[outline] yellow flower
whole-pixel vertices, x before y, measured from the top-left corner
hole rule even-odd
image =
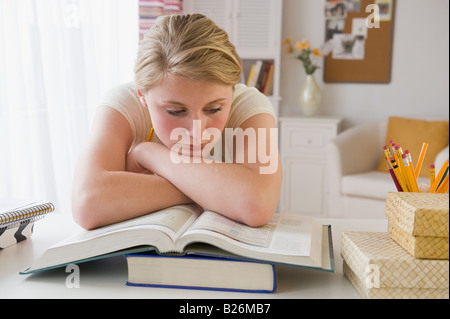
[[[286,38],[288,39],[283,40],[282,45],[283,46],[289,44],[293,41],[293,37],[292,36],[290,37]]]
[[[297,50],[301,51],[305,49],[307,49],[307,44],[309,43],[305,43],[308,41],[304,42],[306,41],[297,41],[295,45],[295,46],[297,49]]]
[[[316,48],[311,51],[312,55],[316,56],[317,57],[322,57],[322,53],[321,53],[319,48]]]
[[[288,54],[293,52],[293,47],[290,43],[287,47],[285,52]]]
[[[312,56],[315,58],[323,57],[323,55],[319,48],[312,49],[309,41],[305,40],[301,41],[297,41],[294,45],[292,44],[293,40],[293,37],[289,37],[282,42],[282,46],[287,46],[286,53],[289,54],[294,52],[294,46],[298,53],[296,53],[296,58],[301,61],[305,70],[306,74],[313,74],[319,67],[318,65],[314,64],[314,60],[310,57]]]
[[[295,45],[295,47],[298,49],[296,50],[302,51],[304,48],[303,42],[297,41]]]
[[[310,48],[310,42],[306,40],[302,41],[297,41],[295,45],[298,50],[300,51],[305,50]]]

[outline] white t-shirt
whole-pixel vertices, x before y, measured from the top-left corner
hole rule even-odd
[[[131,148],[140,143],[145,142],[152,125],[150,115],[147,108],[140,103],[134,82],[128,82],[112,89],[106,93],[99,106],[109,106],[121,113],[127,120],[131,127],[133,135],[133,142]],[[235,129],[251,117],[258,114],[265,113],[275,116],[272,104],[266,96],[253,87],[248,87],[243,84],[237,84],[234,91],[232,104],[230,114],[227,122],[224,128],[231,128]]]

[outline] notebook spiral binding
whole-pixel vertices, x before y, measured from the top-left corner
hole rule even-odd
[[[30,207],[22,208],[17,208],[13,210],[0,214],[0,229],[8,229],[16,227],[23,223],[30,223],[40,219],[44,217],[48,213],[52,212],[56,209],[52,203],[48,202],[49,203],[38,204]]]

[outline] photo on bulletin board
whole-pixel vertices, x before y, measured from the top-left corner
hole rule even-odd
[[[327,0],[325,4],[324,15],[326,26],[325,40],[332,44],[332,49],[329,55],[324,59],[324,82],[333,83],[345,82],[354,83],[389,83],[391,79],[391,67],[395,0]]]

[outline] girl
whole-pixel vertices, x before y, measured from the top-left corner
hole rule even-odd
[[[138,216],[179,204],[196,203],[202,207],[251,226],[261,226],[271,219],[277,205],[281,184],[281,167],[272,134],[276,127],[276,121],[270,101],[255,89],[238,84],[241,74],[241,62],[225,31],[216,26],[209,18],[199,14],[160,17],[141,42],[135,66],[135,81],[115,88],[107,94],[98,109],[87,145],[80,156],[75,172],[72,195],[72,207],[74,218],[83,228],[92,229]],[[197,154],[203,154],[221,139],[204,132],[224,132],[225,128],[241,132],[248,137],[239,139],[244,144],[240,151],[236,145],[238,137],[234,135],[232,141],[233,159],[223,162],[207,160]],[[263,174],[261,169],[274,164],[266,161],[267,150],[271,151],[270,158],[275,158],[275,168],[272,172]],[[175,136],[180,130],[185,132],[185,136]],[[218,145],[229,147],[230,141]],[[220,151],[220,147],[214,147],[214,153]],[[200,152],[195,152],[197,145]]]

